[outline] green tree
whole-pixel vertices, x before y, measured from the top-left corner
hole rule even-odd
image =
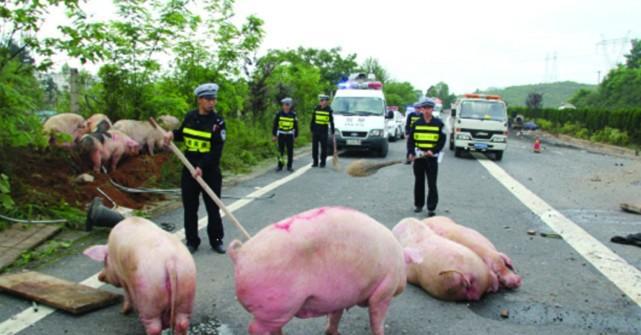
[[[443,108],[450,108],[452,103],[456,101],[456,95],[451,93],[450,93],[448,85],[444,82],[441,82],[429,87],[426,93],[426,97],[435,97],[441,100],[443,104]]]
[[[632,47],[629,54],[625,55],[626,59],[626,66],[631,69],[641,68],[641,39],[634,39],[631,41]]]
[[[399,106],[403,111],[406,105],[416,102],[417,98],[416,93],[416,89],[408,82],[401,82],[389,81],[385,84],[384,88],[387,105],[395,106]]]
[[[372,57],[365,59],[365,60],[361,66],[362,70],[367,73],[373,73],[378,81],[385,83],[390,79],[389,75],[386,69],[380,64],[378,60]]]

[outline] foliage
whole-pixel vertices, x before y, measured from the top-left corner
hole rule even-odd
[[[526,100],[525,104],[528,109],[541,109],[543,104],[543,94],[537,93],[529,93],[526,99]]]
[[[450,108],[452,103],[454,103],[456,99],[456,95],[450,93],[449,88],[447,84],[443,82],[438,83],[429,87],[426,93],[426,97],[434,97],[438,98],[442,101],[444,110]]]
[[[569,101],[574,94],[581,90],[588,92],[594,90],[595,85],[582,84],[569,81],[563,81],[565,82],[546,83],[527,85],[512,86],[504,88],[489,88],[478,93],[493,94],[500,95],[509,106],[525,106],[526,101],[528,94],[535,92],[543,95],[545,99],[543,100],[542,108],[556,108]]]
[[[399,106],[403,111],[406,105],[410,105],[417,101],[416,90],[409,82],[402,82],[390,81],[385,84],[384,88],[387,105],[394,106]]]
[[[630,42],[632,43],[632,47],[629,54],[625,55],[626,59],[626,64],[627,68],[634,69],[636,69],[641,68],[641,39],[634,39]]]
[[[15,207],[15,203],[11,196],[11,190],[9,178],[6,174],[0,173],[0,207],[4,211],[11,210]]]
[[[378,60],[372,57],[370,57],[365,60],[361,66],[362,71],[369,73],[373,73],[378,81],[380,81],[385,84],[391,79],[387,71],[379,62]]]

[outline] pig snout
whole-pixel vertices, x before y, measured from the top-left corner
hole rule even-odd
[[[234,240],[229,244],[228,248],[227,253],[234,264],[237,264],[238,254],[239,251],[242,246],[242,242],[238,240]]]

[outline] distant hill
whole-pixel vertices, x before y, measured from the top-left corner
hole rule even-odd
[[[505,88],[490,88],[480,92],[488,94],[498,94],[511,106],[525,106],[526,99],[529,93],[543,93],[543,106],[547,108],[557,108],[563,103],[568,101],[579,89],[595,89],[595,85],[584,84],[568,81],[563,82],[545,83],[528,85],[512,86]]]

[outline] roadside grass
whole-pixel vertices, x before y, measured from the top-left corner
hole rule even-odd
[[[567,122],[561,125],[548,120],[539,118],[540,119],[536,119],[536,123],[540,128],[553,134],[562,134],[589,141],[627,147],[638,151],[640,146],[632,142],[628,133],[612,127],[608,127],[595,131],[591,131],[582,124],[578,122]]]

